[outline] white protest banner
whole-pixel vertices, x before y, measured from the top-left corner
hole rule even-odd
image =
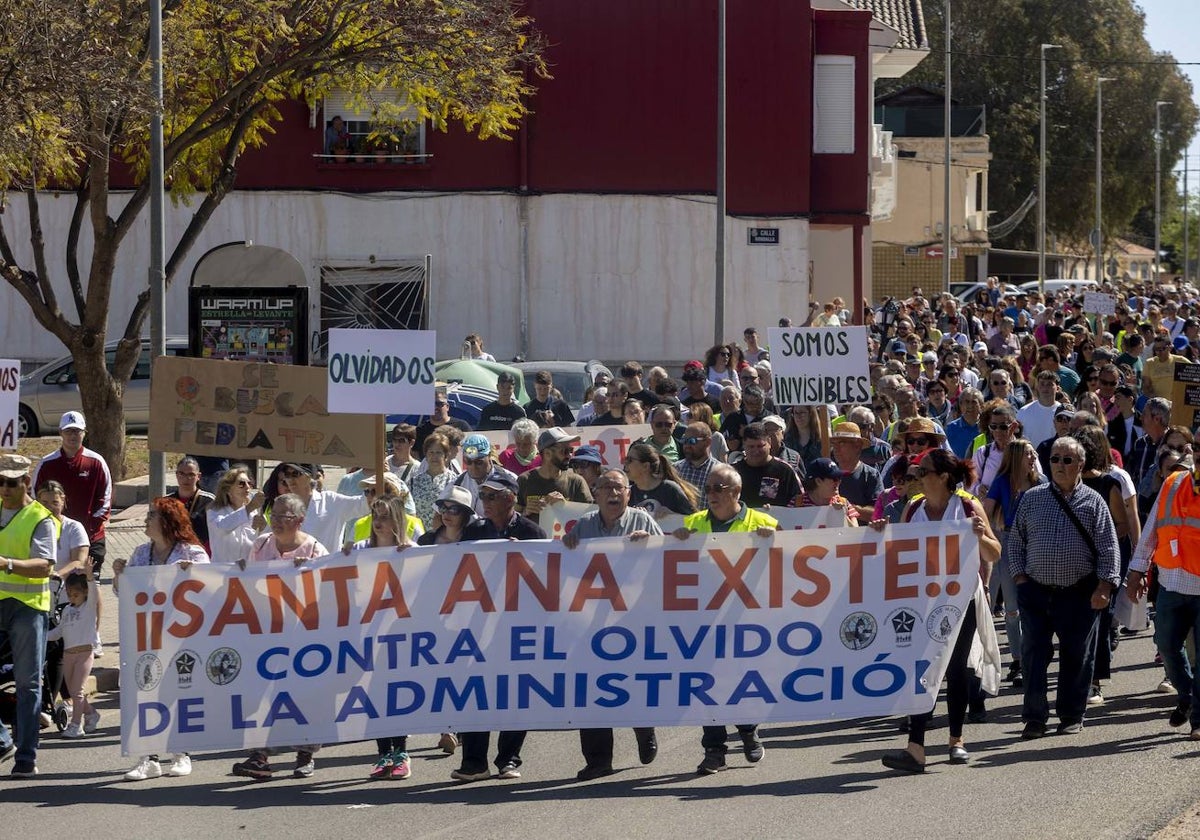
[[[622,468],[628,448],[635,442],[651,435],[651,428],[649,424],[638,424],[634,425],[565,427],[564,431],[570,435],[579,435],[582,440],[575,446],[588,445],[597,446],[605,467]],[[512,443],[510,431],[480,431],[498,451],[503,451]]]
[[[1083,306],[1083,311],[1087,313],[1091,313],[1103,315],[1115,315],[1117,299],[1114,295],[1104,293],[1088,291],[1084,293]]]
[[[869,370],[867,328],[862,326],[806,328],[768,328],[774,399],[778,405],[800,405],[866,403],[871,397]]]
[[[407,411],[423,414],[431,412],[434,400],[436,331],[356,329],[329,329],[328,388],[330,413],[384,414]]]
[[[800,530],[818,528],[833,528],[846,527],[844,509],[830,506],[813,506],[802,508],[790,508],[776,507],[755,509],[770,515],[779,521],[781,530]],[[539,523],[550,539],[559,539],[573,528],[579,518],[597,508],[593,503],[565,502],[548,506],[540,512]],[[684,517],[679,514],[670,514],[656,520],[665,533],[670,533],[684,525]]]
[[[19,436],[19,416],[20,378],[21,366],[18,360],[0,359],[0,449],[16,449]]]
[[[967,522],[893,525],[878,533],[866,528],[787,531],[765,539],[754,534],[697,534],[683,541],[667,535],[635,544],[623,538],[590,540],[570,552],[556,541],[467,543],[406,550],[375,549],[321,559],[311,568],[280,564],[135,567],[123,573],[120,590],[122,747],[126,755],[354,741],[402,733],[804,721],[904,715],[931,710],[962,618],[977,587],[979,546]]]

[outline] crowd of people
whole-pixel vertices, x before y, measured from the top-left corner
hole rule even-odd
[[[1173,364],[1200,360],[1200,325],[1194,301],[1136,290],[1118,299],[1113,316],[1090,316],[1074,296],[1007,293],[992,279],[978,301],[963,306],[949,294],[926,299],[917,288],[909,299],[861,311],[869,330],[871,400],[855,405],[780,405],[774,400],[770,352],[756,328],[680,367],[678,380],[664,367],[625,362],[616,378],[599,374],[577,416],[556,391],[549,371],[537,373],[533,398],[519,404],[512,374],[497,375],[497,400],[483,408],[476,427],[451,417],[442,393],[422,423],[394,426],[384,475],[365,467],[349,472],[335,490],[325,489],[320,465],[281,462],[256,489],[255,470],[236,463],[213,474],[199,458],[185,457],[176,464],[177,490],[149,505],[145,545],[112,563],[114,589],[130,565],[289,562],[302,566],[339,552],[496,539],[546,540],[537,518],[547,507],[569,501],[595,504],[562,540],[569,549],[596,537],[623,536],[635,541],[664,533],[664,517],[683,517],[667,535],[752,531],[768,537],[779,526],[773,508],[827,506],[846,527],[961,520],[980,538],[981,593],[964,615],[946,677],[949,762],[969,763],[963,724],[987,719],[985,695],[997,689],[983,678],[977,651],[999,657],[996,623],[1004,630],[1009,658],[1005,680],[1022,692],[1023,739],[1038,737],[1081,732],[1088,709],[1101,704],[1123,629],[1115,616],[1117,598],[1153,600],[1160,692],[1177,695],[1169,722],[1200,741],[1200,690],[1186,645],[1200,621],[1200,484],[1190,424],[1172,425]],[[18,696],[17,740],[0,728],[0,758],[16,758],[14,777],[36,774],[38,716],[49,701],[70,709],[64,737],[85,736],[99,724],[80,684],[99,649],[97,630],[111,480],[102,458],[82,445],[87,425],[79,412],[67,412],[60,423],[62,447],[35,467],[19,455],[0,455],[0,629],[12,645]],[[489,732],[441,733],[439,747],[462,758],[452,778],[468,783],[489,778]],[[651,433],[629,447],[620,466],[610,464],[571,427],[644,423]],[[906,746],[882,758],[888,769],[919,774],[926,766],[925,738],[931,713],[905,720]],[[581,730],[582,781],[613,773],[613,731]],[[404,779],[412,774],[405,734],[379,740],[370,778]],[[494,763],[500,779],[519,779],[524,731],[499,732]],[[698,773],[716,773],[726,766],[728,731],[704,726]],[[190,756],[142,756],[127,780],[191,773]],[[812,311],[805,325],[834,328],[854,321],[840,298]],[[272,777],[271,751],[255,750],[232,771],[255,780]],[[764,758],[757,725],[735,727],[747,762]],[[46,618],[56,613],[60,665],[46,669]],[[320,745],[296,745],[295,776],[310,777]],[[658,748],[653,728],[634,729],[641,762],[653,762]],[[1046,672],[1056,656],[1059,675],[1052,710]],[[479,432],[508,430],[511,443],[502,449]],[[52,595],[51,576],[65,583]]]

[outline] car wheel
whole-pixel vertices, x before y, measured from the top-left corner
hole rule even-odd
[[[19,405],[18,437],[22,439],[38,436],[38,426],[36,417],[31,409],[24,405]]]

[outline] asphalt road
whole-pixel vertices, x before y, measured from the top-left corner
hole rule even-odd
[[[259,784],[228,775],[240,752],[195,755],[191,777],[131,783],[121,777],[135,760],[120,756],[117,693],[101,694],[102,728],[98,735],[72,742],[51,734],[43,738],[38,779],[20,782],[0,778],[0,837],[111,837],[268,838],[323,837],[634,838],[715,837],[860,838],[973,837],[1004,838],[1127,838],[1148,836],[1200,798],[1200,745],[1165,723],[1175,698],[1153,693],[1162,672],[1152,664],[1153,644],[1148,633],[1121,642],[1107,704],[1091,712],[1082,735],[1020,741],[1020,695],[1009,689],[989,702],[989,722],[966,727],[969,766],[947,765],[944,720],[936,719],[929,736],[930,764],[923,777],[901,776],[881,768],[880,754],[904,745],[895,721],[882,719],[765,727],[766,756],[759,765],[747,765],[733,742],[727,772],[701,778],[694,773],[701,756],[698,729],[659,729],[660,753],[653,765],[639,765],[632,731],[617,732],[616,775],[590,783],[575,783],[574,774],[583,764],[574,732],[534,732],[526,742],[522,780],[457,784],[448,777],[458,760],[435,749],[436,736],[412,737],[413,776],[405,782],[371,782],[365,776],[374,755],[374,743],[336,745],[318,753],[316,775],[308,781],[290,779],[291,754],[276,758],[277,779]],[[98,665],[116,667],[115,609],[103,620],[108,653]],[[136,529],[116,538],[137,539]]]

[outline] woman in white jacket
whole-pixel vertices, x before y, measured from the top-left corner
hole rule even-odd
[[[235,466],[226,472],[218,482],[214,500],[207,511],[211,556],[213,563],[236,563],[247,558],[259,529],[255,524],[264,499],[264,494],[260,493],[251,498],[252,481],[248,470],[242,466]]]

